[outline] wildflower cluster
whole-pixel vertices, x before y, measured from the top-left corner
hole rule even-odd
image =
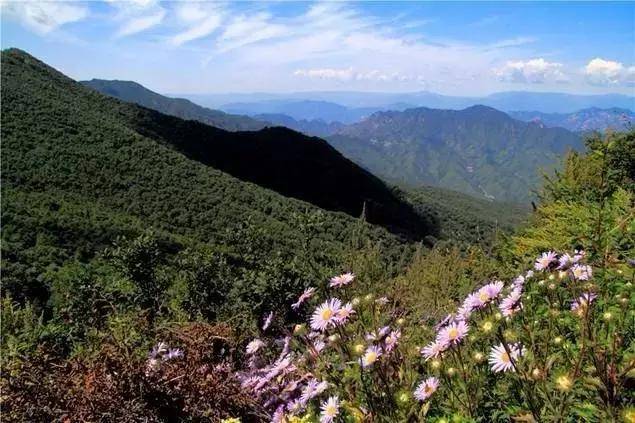
[[[549,250],[537,258],[532,268],[506,283],[498,279],[484,284],[465,297],[456,310],[433,326],[433,339],[412,356],[412,343],[424,336],[425,327],[405,325],[405,311],[393,306],[390,299],[369,294],[355,296],[355,276],[349,273],[332,278],[323,288],[308,288],[291,307],[295,312],[308,311],[308,323],[297,325],[277,339],[254,339],[246,347],[250,367],[241,374],[242,386],[251,391],[278,422],[297,416],[315,416],[321,423],[350,418],[359,419],[420,420],[428,416],[462,415],[468,417],[490,415],[505,408],[514,417],[530,416],[536,420],[572,415],[581,402],[593,407],[599,417],[604,410],[623,407],[626,402],[625,389],[635,364],[632,353],[633,322],[627,317],[632,283],[624,280],[623,274],[603,271],[603,284],[594,283],[595,274],[583,251],[560,254]],[[592,377],[605,393],[597,396],[581,383]],[[327,298],[318,303],[318,292],[326,292]]]
[[[515,417],[528,416],[538,421],[548,418],[560,419],[564,416],[578,415],[613,416],[616,410],[628,404],[627,387],[635,366],[633,356],[632,283],[625,281],[622,269],[614,273],[604,268],[601,283],[594,283],[593,267],[585,263],[586,252],[577,250],[572,254],[549,251],[542,254],[535,260],[532,270],[518,276],[507,285],[500,281],[490,282],[468,295],[454,314],[449,315],[435,326],[435,339],[423,348],[421,353],[429,368],[441,381],[442,410],[458,410],[466,416],[490,415],[503,409],[514,410]],[[586,404],[583,411],[578,404]]]
[[[390,300],[386,297],[377,298],[372,294],[353,296],[355,274],[346,273],[329,280],[322,289],[307,288],[290,308],[299,313],[303,308],[309,313],[308,324],[299,324],[278,338],[266,343],[260,338],[252,340],[246,347],[249,366],[240,376],[244,388],[249,389],[270,413],[274,422],[289,420],[294,416],[318,416],[319,422],[328,422],[347,417],[359,418],[386,415],[404,415],[421,410],[411,398],[427,401],[440,384],[434,376],[416,384],[418,376],[407,364],[400,350],[404,320],[396,311],[389,309]],[[310,309],[309,303],[317,298],[317,291],[327,292],[327,298]]]

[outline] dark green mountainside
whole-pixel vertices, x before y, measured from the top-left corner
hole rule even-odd
[[[504,113],[485,106],[475,106],[459,111],[422,108],[411,109],[401,112],[379,112],[359,123],[346,126],[336,134],[328,137],[329,142],[345,155],[373,172],[389,180],[410,186],[433,185],[451,189],[477,196],[512,202],[526,202],[539,181],[539,168],[549,170],[555,165],[559,157],[570,148],[582,149],[582,140],[576,135],[562,128],[544,128],[539,125],[515,120]]]
[[[89,81],[81,81],[81,83],[103,94],[111,96],[127,102],[132,102],[156,111],[188,120],[196,120],[215,127],[231,131],[259,130],[267,126],[265,122],[258,121],[247,116],[229,114],[218,110],[214,110],[200,106],[186,99],[180,98],[172,98],[164,96],[152,91],[137,83],[132,81],[107,80],[93,79]]]
[[[69,260],[88,261],[119,236],[135,237],[152,228],[169,253],[204,245],[231,256],[213,261],[227,264],[229,275],[222,278],[242,298],[256,295],[248,304],[267,306],[285,301],[271,284],[283,284],[289,295],[321,274],[315,266],[335,266],[344,246],[356,235],[382,243],[388,251],[399,252],[404,244],[381,228],[365,224],[344,213],[326,212],[311,204],[286,197],[213,168],[211,163],[239,176],[291,194],[312,198],[314,202],[359,216],[366,200],[366,215],[372,220],[374,208],[393,223],[385,223],[413,235],[439,232],[434,226],[420,217],[406,204],[398,200],[381,182],[343,157],[322,140],[307,137],[283,128],[250,133],[231,133],[191,121],[185,121],[101,95],[70,79],[20,50],[2,51],[2,211],[3,287],[15,298],[46,298],[49,287],[46,274]],[[309,265],[312,271],[301,271]]]

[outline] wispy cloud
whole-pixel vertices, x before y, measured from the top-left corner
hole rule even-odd
[[[79,21],[88,17],[89,13],[88,8],[84,5],[77,3],[47,2],[24,2],[2,1],[0,7],[4,13],[20,22],[24,25],[37,33],[44,35],[66,24]]]
[[[129,36],[146,31],[161,24],[168,13],[156,0],[136,0],[126,1],[108,0],[108,2],[116,11],[113,20],[118,23],[118,27],[114,35],[116,39]]]
[[[223,19],[228,19],[222,6],[218,4],[208,3],[183,3],[176,6],[176,14],[185,29],[170,38],[170,43],[175,46],[179,46],[185,43],[200,39],[208,36],[221,27]]]

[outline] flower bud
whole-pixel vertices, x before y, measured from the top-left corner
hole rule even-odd
[[[357,354],[363,354],[365,350],[365,345],[363,344],[356,344],[354,347],[354,352]]]
[[[401,326],[405,323],[405,319],[404,318],[400,318],[398,319],[397,319],[396,323]]]
[[[293,334],[298,336],[304,334],[306,331],[306,326],[303,324],[296,324],[294,327]]]
[[[621,298],[620,301],[620,303],[624,305],[628,304],[629,300],[626,298]]]
[[[555,280],[555,275],[551,274],[552,275],[549,275],[548,279],[552,281]]]
[[[473,354],[473,358],[476,363],[481,363],[484,359],[484,354],[480,352],[476,352]]]
[[[370,302],[374,299],[374,295],[371,293],[367,294],[364,298],[364,299],[366,302]]]
[[[623,275],[623,272],[620,268],[619,270],[618,268],[617,273],[621,275],[622,273]]]
[[[613,317],[612,313],[607,311],[608,312],[603,313],[603,319],[608,322],[609,320],[610,322],[613,318]]]
[[[452,367],[450,367],[446,370],[446,374],[450,377],[453,377],[456,373],[456,369]]]
[[[566,392],[570,390],[571,389],[573,385],[573,381],[566,375],[562,375],[556,378],[556,385],[557,389],[562,390],[560,391]]]
[[[511,330],[509,329],[504,331],[503,336],[506,341],[508,341],[512,342],[516,340],[516,334]]]
[[[559,271],[558,275],[559,279],[563,279],[567,277],[567,272],[565,271]]]
[[[398,394],[397,399],[400,403],[405,404],[409,402],[410,398],[410,397],[409,393],[405,392],[402,392]]]
[[[354,306],[358,306],[360,303],[360,299],[358,297],[354,297],[351,301],[351,304]]]
[[[536,380],[540,379],[542,375],[542,373],[540,369],[536,368],[534,368],[531,373],[532,377]]]
[[[548,285],[548,289],[551,290],[555,290],[556,286],[555,284],[551,283]]]
[[[485,333],[490,333],[492,330],[494,326],[492,322],[490,321],[485,321],[481,326],[482,331]]]
[[[559,345],[563,342],[563,338],[559,336],[558,336],[553,339],[554,344]]]
[[[441,361],[437,359],[435,359],[431,361],[431,367],[434,369],[439,369],[441,366]]]
[[[339,339],[339,335],[337,334],[333,334],[328,337],[328,341],[332,343],[337,342]]]
[[[545,285],[545,280],[541,280],[538,282],[538,286],[542,286],[541,287]]]
[[[499,312],[498,312],[494,314],[494,318],[498,321],[502,319],[503,317],[503,315]]]

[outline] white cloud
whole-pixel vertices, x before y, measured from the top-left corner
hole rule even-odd
[[[115,34],[115,38],[120,38],[136,34],[152,28],[162,23],[168,12],[155,0],[131,0],[127,1],[107,0],[110,5],[117,10],[113,18],[115,22],[119,22],[119,26]]]
[[[144,31],[153,27],[160,24],[163,20],[166,14],[165,10],[159,10],[152,14],[146,16],[138,17],[130,19],[120,27],[116,34],[116,37],[123,37],[135,34]]]
[[[507,61],[504,66],[494,69],[493,72],[498,79],[505,82],[538,84],[557,82],[565,82],[569,78],[562,72],[563,64],[554,62],[549,62],[541,58],[538,58],[525,61]]]
[[[375,69],[367,71],[355,71],[352,66],[347,68],[329,68],[307,69],[299,69],[293,72],[293,76],[315,79],[329,80],[350,81],[354,80],[359,81],[397,82],[404,82],[408,81],[421,80],[421,76],[414,77],[402,74],[396,71],[388,73]]]
[[[306,69],[300,69],[296,70],[293,74],[295,76],[305,77],[313,79],[334,79],[344,81],[353,79],[355,74],[352,67],[340,69],[336,68]]]
[[[66,24],[79,21],[86,18],[89,14],[88,10],[84,5],[75,3],[47,2],[18,2],[2,1],[0,6],[4,12],[32,30],[40,34],[46,34]]]
[[[176,13],[181,22],[187,26],[187,29],[175,35],[170,38],[170,43],[176,46],[208,36],[221,27],[222,22],[226,17],[223,9],[219,5],[210,3],[182,3],[176,9]]]
[[[584,73],[588,82],[593,85],[618,85],[622,84],[627,85],[635,85],[635,66],[626,67],[622,63],[614,61],[601,59],[602,58],[594,58],[584,67]]]

